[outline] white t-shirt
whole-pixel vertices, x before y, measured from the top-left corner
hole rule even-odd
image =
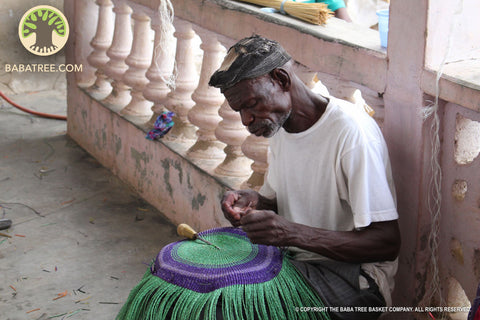
[[[311,128],[299,133],[288,133],[282,128],[269,140],[269,167],[264,184],[259,193],[268,198],[277,198],[278,213],[289,220],[301,224],[336,231],[349,231],[365,227],[374,222],[398,220],[394,187],[386,143],[376,122],[361,108],[347,101],[329,97],[330,101],[323,115]],[[362,264],[362,268],[375,279],[388,305],[391,305],[391,290],[393,290],[393,280],[397,267],[397,260],[374,263]],[[296,254],[296,260],[309,260],[326,259],[320,255],[295,248],[291,248]]]

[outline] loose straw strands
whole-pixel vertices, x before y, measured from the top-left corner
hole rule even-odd
[[[276,9],[307,22],[318,25],[325,24],[328,19],[333,15],[332,11],[328,9],[328,6],[324,3],[305,3],[289,1],[275,0],[240,0],[240,1],[254,4],[266,7],[271,7]]]

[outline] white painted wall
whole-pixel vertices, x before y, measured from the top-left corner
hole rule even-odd
[[[426,66],[436,71],[444,58],[446,63],[461,60],[476,59],[480,59],[480,20],[478,16],[480,12],[480,1],[476,0],[465,0],[437,1],[429,1],[428,20],[428,29],[426,55]]]

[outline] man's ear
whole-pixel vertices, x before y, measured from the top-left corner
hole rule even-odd
[[[288,91],[290,89],[291,83],[291,79],[289,74],[285,69],[281,68],[277,68],[273,70],[272,70],[270,74],[273,80],[277,81],[284,90],[284,91]]]

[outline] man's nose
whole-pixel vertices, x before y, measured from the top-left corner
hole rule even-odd
[[[250,111],[242,109],[241,111],[240,109],[240,114],[242,123],[244,126],[248,126],[253,122],[254,118],[254,117]]]

